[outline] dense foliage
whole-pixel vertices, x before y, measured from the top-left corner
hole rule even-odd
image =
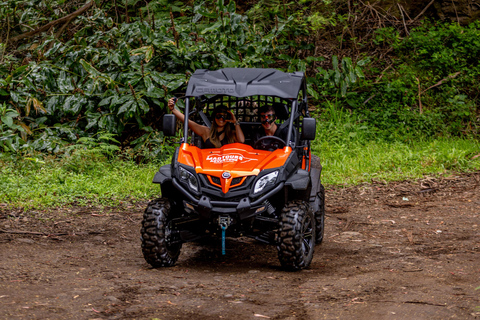
[[[477,59],[480,48],[480,32],[478,22],[467,26],[425,21],[405,35],[402,25],[392,25],[356,33],[349,37],[342,30],[354,30],[353,21],[366,11],[358,5],[346,11],[344,1],[302,1],[295,3],[257,1],[237,7],[233,1],[191,1],[187,2],[122,0],[112,1],[8,0],[0,2],[1,43],[0,48],[0,152],[27,154],[37,151],[57,154],[72,151],[71,144],[83,146],[89,142],[99,145],[117,144],[134,148],[131,153],[142,158],[154,158],[170,148],[158,128],[168,97],[182,94],[190,74],[197,68],[216,69],[226,67],[274,67],[289,71],[298,70],[307,71],[312,107],[325,116],[338,117],[345,109],[358,119],[354,125],[364,128],[368,138],[408,140],[420,136],[477,136],[479,131],[478,89],[476,82],[480,75]],[[332,48],[354,47],[355,50],[333,50],[328,54],[319,49],[328,44]],[[87,9],[71,19],[60,20],[83,8]],[[50,23],[51,27],[38,33],[32,32]],[[342,37],[326,37],[340,31]]]

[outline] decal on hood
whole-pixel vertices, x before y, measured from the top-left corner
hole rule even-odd
[[[230,154],[211,154],[206,157],[206,160],[212,163],[217,164],[236,162],[244,163],[255,160],[255,159],[248,158],[241,154],[236,153],[232,153]]]

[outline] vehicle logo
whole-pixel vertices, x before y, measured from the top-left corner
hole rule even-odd
[[[196,92],[206,94],[229,94],[234,93],[234,89],[232,88],[196,88]]]
[[[222,174],[222,178],[227,179],[231,178],[231,174],[228,172],[223,172]]]

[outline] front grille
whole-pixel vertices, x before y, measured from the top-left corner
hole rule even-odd
[[[205,181],[211,186],[214,188],[222,189],[221,188],[221,179],[218,177],[213,176],[209,175],[202,175],[205,177]],[[242,181],[245,177],[236,177],[238,178],[233,178],[231,184],[231,188],[235,188],[239,187],[243,184]]]
[[[221,187],[221,178],[216,177],[209,175],[199,174],[202,191],[206,195],[216,200],[227,200],[237,201],[245,197],[249,194],[252,184],[256,177],[256,176],[239,177],[232,179],[231,187],[227,194],[223,194]]]
[[[210,176],[211,179],[214,184],[221,185],[221,182],[220,178],[214,176]]]
[[[239,177],[232,179],[231,185],[234,186],[235,186],[241,182],[243,178],[244,177]]]

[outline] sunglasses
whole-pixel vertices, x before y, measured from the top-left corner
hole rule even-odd
[[[265,119],[270,120],[274,120],[276,119],[276,115],[274,114],[262,114],[264,115],[260,115],[260,117],[262,120]]]
[[[269,123],[271,123],[275,121],[276,119],[276,115],[274,114],[263,114],[265,115],[260,115],[261,122],[264,124],[268,122]]]
[[[215,116],[216,119],[221,119],[226,120],[230,119],[230,115],[226,113],[217,113]]]

